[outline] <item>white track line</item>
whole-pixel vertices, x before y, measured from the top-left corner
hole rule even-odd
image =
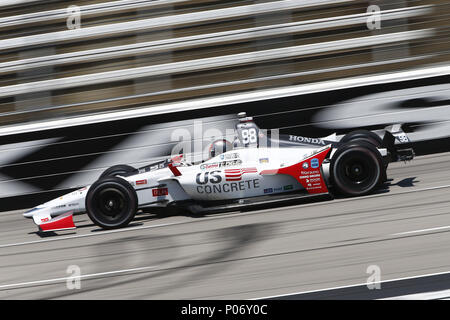
[[[381,299],[379,300],[429,300],[442,299],[449,298],[450,296],[450,289],[447,290],[427,292],[414,294],[405,295],[387,298]]]
[[[450,229],[450,226],[443,226],[439,227],[436,227],[432,228],[415,230],[392,234],[391,236],[395,236],[406,235],[411,234],[428,232],[433,231],[441,230]]]
[[[278,211],[298,207],[302,207],[302,208],[314,206],[325,205],[332,203],[337,203],[362,200],[365,199],[376,198],[380,197],[401,195],[411,193],[450,188],[450,185],[445,185],[441,186],[431,187],[426,188],[409,190],[408,191],[393,193],[384,193],[351,198],[331,200],[333,202],[325,201],[315,203],[295,205],[278,208],[267,209],[241,213],[238,215],[232,213],[224,215],[186,221],[175,222],[171,223],[152,225],[148,225],[112,230],[107,230],[94,233],[61,237],[14,243],[0,245],[0,249],[8,247],[27,245],[41,243],[88,237],[105,235],[113,233],[125,232],[132,231],[177,225],[221,219],[242,216]]]
[[[360,284],[355,284],[335,287],[320,289],[307,291],[303,291],[291,293],[262,297],[250,299],[251,300],[259,300],[275,298],[284,297],[288,297],[294,295],[307,294],[311,293],[315,293],[334,290],[343,289],[361,286],[365,286],[368,284],[366,283],[358,283]],[[380,284],[399,281],[406,280],[414,279],[432,276],[436,276],[441,275],[450,274],[450,271],[443,271],[445,272],[434,273],[414,276],[399,278],[382,281],[379,282]]]
[[[81,275],[77,277],[72,276],[60,278],[57,278],[41,280],[26,282],[11,284],[4,285],[0,285],[0,290],[10,289],[12,288],[28,286],[47,284],[62,282],[69,280],[79,279],[80,280],[88,278],[92,278],[106,276],[115,275],[132,272],[141,271],[149,269],[153,269],[158,266],[146,266],[148,267],[143,267],[127,269],[118,270],[106,272],[91,274]]]

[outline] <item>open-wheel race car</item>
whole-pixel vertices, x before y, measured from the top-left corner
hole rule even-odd
[[[55,231],[75,228],[72,215],[85,212],[95,224],[105,229],[124,228],[132,221],[138,211],[151,212],[157,208],[180,208],[194,214],[202,212],[228,210],[268,202],[283,201],[297,197],[338,194],[345,196],[362,196],[372,193],[387,180],[386,169],[390,162],[411,160],[414,156],[409,139],[399,124],[389,126],[382,130],[375,131],[357,130],[344,135],[335,134],[321,138],[313,138],[280,134],[275,136],[259,129],[252,118],[243,113],[238,114],[239,120],[236,124],[234,142],[223,138],[212,141],[209,150],[209,159],[195,163],[190,161],[182,154],[137,169],[127,165],[117,165],[106,169],[93,184],[67,194],[38,206],[24,213],[25,217],[32,218],[41,231]]]

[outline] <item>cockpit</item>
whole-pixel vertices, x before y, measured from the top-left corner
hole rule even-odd
[[[202,163],[220,155],[221,154],[236,149],[254,147],[258,147],[261,138],[266,137],[261,132],[258,126],[253,121],[253,117],[247,117],[246,112],[240,112],[238,116],[239,121],[236,125],[235,130],[235,136],[233,141],[230,141],[225,138],[219,138],[211,142],[208,148],[208,154],[200,161],[193,161],[188,155],[182,154],[173,156],[169,159],[159,161],[138,169],[141,172],[146,172],[156,170],[167,167],[169,163],[173,163],[176,166],[191,166],[197,164]]]

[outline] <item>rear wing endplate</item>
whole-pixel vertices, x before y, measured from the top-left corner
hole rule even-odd
[[[415,155],[414,151],[411,146],[411,141],[406,133],[402,130],[402,124],[394,124],[389,126],[385,127],[385,133],[383,139],[383,146],[388,150],[391,155],[393,161],[408,161],[413,159]]]

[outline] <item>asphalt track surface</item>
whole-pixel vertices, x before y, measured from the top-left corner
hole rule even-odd
[[[450,270],[450,153],[418,157],[411,162],[391,164],[388,172],[389,182],[378,194],[357,198],[302,203],[283,207],[265,208],[261,210],[215,214],[201,217],[139,215],[128,228],[112,231],[103,231],[92,224],[86,215],[75,216],[76,231],[66,231],[44,237],[40,236],[32,220],[23,218],[20,211],[0,213],[0,299],[252,299],[265,297],[302,298],[299,293],[366,283],[369,276],[368,267],[376,264],[381,272],[381,281],[446,272]],[[80,268],[80,289],[68,289],[67,285],[76,285],[68,271],[73,264]],[[436,290],[450,289],[450,276],[437,282]],[[340,298],[339,291],[334,290],[331,298]],[[359,286],[360,292],[369,289]],[[314,298],[328,298],[322,294]],[[383,282],[380,292],[386,289]]]

